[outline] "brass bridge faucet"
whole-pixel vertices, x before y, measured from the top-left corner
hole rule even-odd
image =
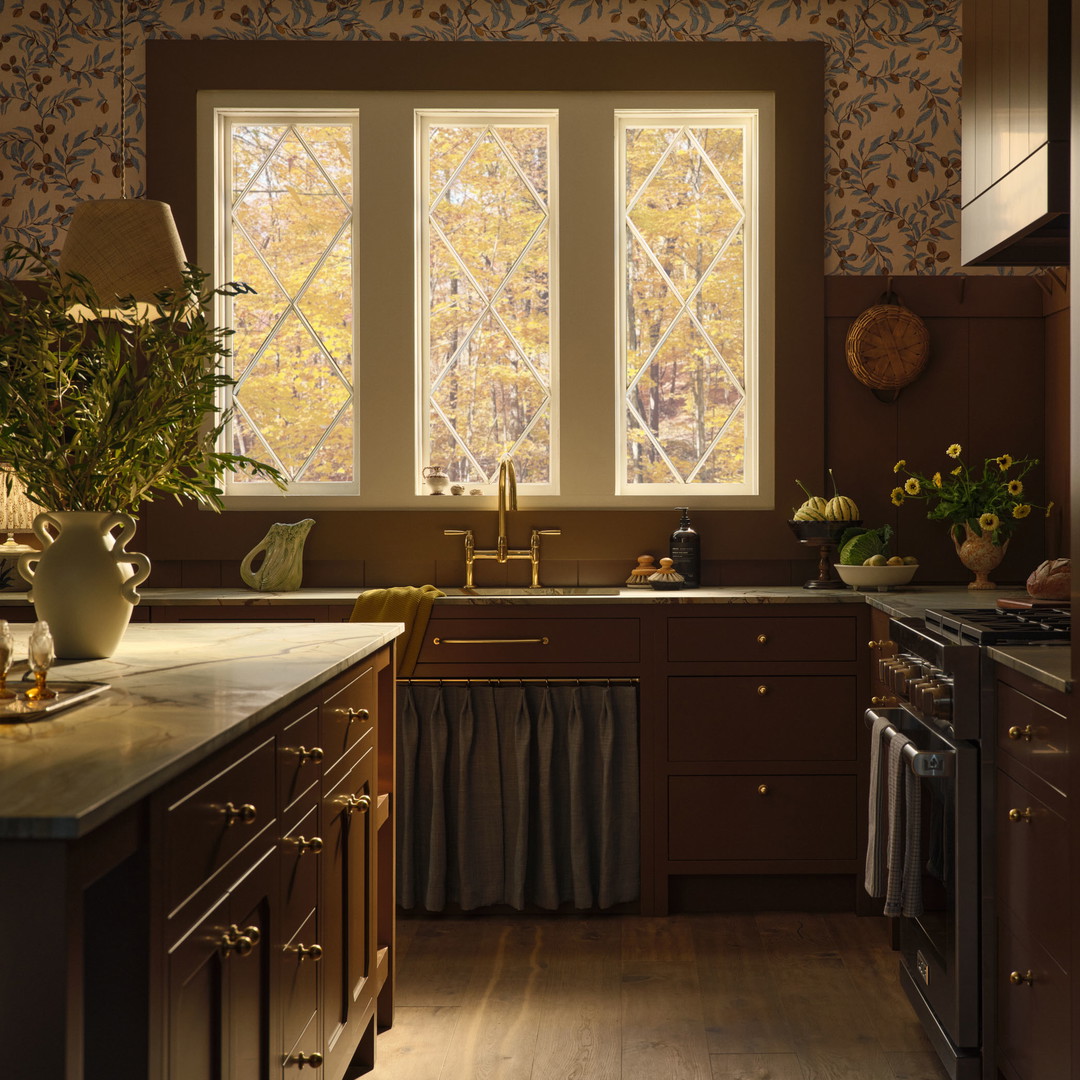
[[[498,475],[498,536],[495,549],[476,549],[472,530],[444,529],[444,535],[460,535],[465,537],[465,559],[466,573],[465,588],[473,588],[473,567],[475,559],[492,560],[502,563],[512,560],[530,559],[531,565],[531,588],[539,588],[540,537],[546,535],[561,535],[561,529],[532,529],[529,549],[510,549],[508,540],[507,517],[508,512],[517,510],[517,494],[516,475],[511,454],[506,454],[500,459]]]

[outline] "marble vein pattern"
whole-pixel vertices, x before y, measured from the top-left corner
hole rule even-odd
[[[54,668],[54,678],[108,683],[111,688],[90,701],[47,719],[0,725],[0,837],[71,837],[81,835],[215,750],[393,640],[403,629],[402,624],[318,623],[193,623],[170,625],[132,624],[112,658],[67,664]],[[24,656],[29,627],[15,626],[16,656]]]
[[[825,46],[822,79],[822,173],[806,178],[822,195],[825,274],[962,274],[959,230],[961,0],[736,0],[680,0],[388,0],[384,3],[313,3],[303,0],[258,4],[245,0],[151,0],[64,4],[0,0],[0,34],[5,44],[0,81],[0,230],[5,238],[59,248],[74,205],[86,198],[118,198],[121,175],[130,197],[145,193],[145,41],[164,38],[380,41],[455,41],[660,42],[819,41]],[[123,110],[116,108],[120,7],[129,7],[125,72],[129,92]],[[129,164],[122,171],[117,156],[125,145]]]

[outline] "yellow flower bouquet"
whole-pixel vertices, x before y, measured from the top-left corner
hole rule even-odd
[[[898,507],[910,500],[924,500],[927,504],[927,518],[948,522],[955,543],[965,536],[965,525],[976,535],[982,535],[996,545],[1004,544],[1021,521],[1030,515],[1033,509],[1045,510],[1047,517],[1053,502],[1044,507],[1026,500],[1023,479],[1039,460],[1026,458],[1014,459],[1009,453],[985,459],[980,474],[972,470],[961,459],[962,447],[954,442],[945,452],[954,463],[952,467],[928,477],[907,468],[906,460],[898,460],[893,470],[895,474],[905,474],[907,479],[892,490],[891,501]]]

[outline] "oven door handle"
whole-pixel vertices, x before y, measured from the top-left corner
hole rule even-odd
[[[917,776],[927,778],[948,778],[955,774],[955,750],[935,751],[920,751],[910,742],[903,746],[902,751],[913,773]],[[875,709],[867,709],[863,717],[867,727],[873,728],[876,721],[883,718]],[[889,721],[880,732],[887,742],[896,734],[903,734]]]

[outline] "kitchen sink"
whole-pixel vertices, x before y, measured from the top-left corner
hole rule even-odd
[[[448,596],[454,597],[465,596],[494,597],[511,596],[616,596],[621,592],[620,587],[575,587],[541,586],[536,588],[528,587],[445,587],[441,590]]]

